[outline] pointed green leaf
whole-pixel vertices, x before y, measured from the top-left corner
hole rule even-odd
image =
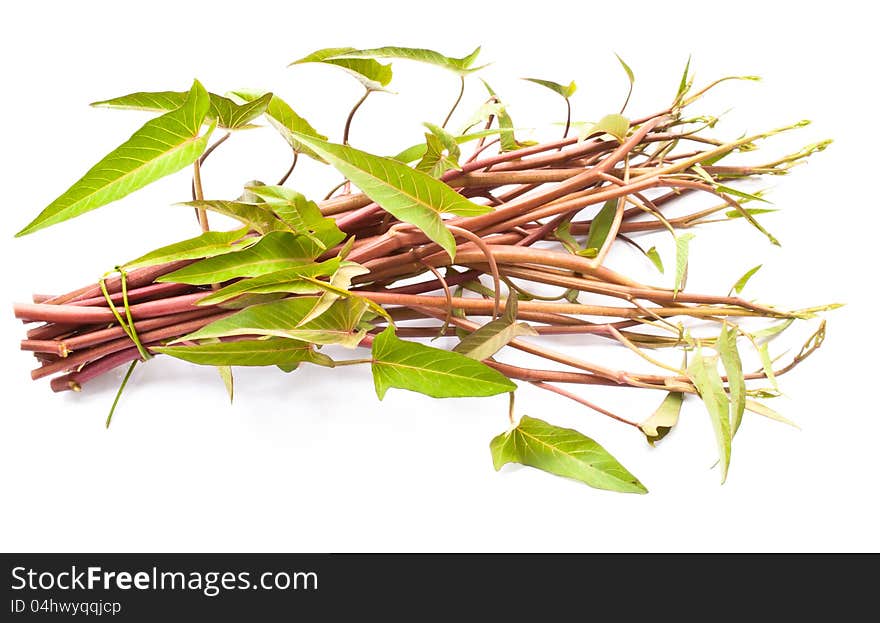
[[[741,423],[745,408],[746,388],[741,360],[736,343],[737,332],[728,325],[724,324],[715,346],[719,354],[727,376],[730,400],[731,438],[735,435]]]
[[[195,208],[201,208],[227,216],[237,220],[261,234],[280,231],[286,231],[289,227],[267,206],[262,204],[248,203],[237,201],[215,200],[196,201],[183,202],[176,204]]]
[[[778,209],[758,208],[747,208],[743,211],[753,216],[762,214],[773,213],[779,211]],[[725,212],[725,216],[730,219],[739,218],[743,218],[742,212],[735,210],[732,210]]]
[[[268,93],[253,101],[239,105],[227,98],[213,93],[209,93],[210,105],[206,118],[211,119],[216,119],[219,127],[231,130],[251,127],[249,123],[265,112],[273,94]],[[182,106],[187,96],[186,92],[163,91],[165,92],[138,92],[103,101],[93,102],[90,106],[107,108],[163,112],[173,110]]]
[[[370,273],[368,268],[353,262],[342,262],[337,270],[332,276],[329,283],[319,296],[314,306],[299,322],[299,327],[313,320],[329,309],[336,300],[346,295],[353,278],[362,275]],[[321,287],[321,283],[314,279],[311,284]]]
[[[490,444],[494,467],[498,470],[507,463],[519,463],[557,475],[577,480],[595,488],[628,493],[648,493],[644,485],[597,442],[575,430],[555,426],[539,419],[523,416],[518,425],[511,430],[494,438]]]
[[[460,168],[458,160],[461,154],[459,145],[455,137],[444,129],[430,123],[423,124],[431,131],[426,135],[425,152],[415,169],[426,173],[437,179],[447,171]]]
[[[595,123],[583,122],[572,122],[571,127],[577,132],[578,140],[582,141],[589,137],[604,134],[608,134],[622,142],[624,140],[629,129],[629,120],[621,114],[610,114],[605,116]]]
[[[758,345],[758,353],[761,360],[764,373],[774,390],[778,391],[779,387],[773,369],[773,364],[772,359],[769,353],[769,347],[766,342]]]
[[[653,446],[665,437],[678,422],[683,401],[683,394],[680,392],[669,392],[655,412],[648,418],[639,425],[640,430],[644,433],[649,444]]]
[[[215,342],[189,346],[177,346],[155,347],[151,350],[195,364],[218,366],[252,366],[289,365],[308,362],[326,365],[325,358],[316,357],[313,345],[297,340],[274,337],[251,340]]]
[[[771,338],[781,333],[786,329],[794,322],[794,318],[789,318],[775,325],[759,330],[755,331],[750,334],[752,338],[757,341],[763,339]]]
[[[254,277],[293,267],[311,263],[323,250],[306,236],[298,236],[289,232],[272,232],[264,236],[255,244],[243,250],[205,259],[158,278],[157,281],[183,283],[199,285],[218,283],[241,277]]]
[[[275,215],[288,226],[293,233],[305,235],[317,242],[325,249],[334,246],[344,240],[346,235],[337,227],[335,219],[324,217],[321,213],[316,203],[309,200],[301,193],[282,186],[247,186],[246,190],[263,200]]]
[[[726,480],[730,462],[731,450],[730,401],[723,388],[721,378],[717,370],[717,357],[708,357],[697,353],[687,370],[688,374],[704,403],[708,411],[715,434],[721,468],[721,479],[722,483]]]
[[[646,255],[662,275],[665,272],[661,257],[655,246],[652,246],[646,253]]]
[[[686,233],[676,237],[676,273],[674,291],[676,294],[685,287],[687,278],[687,272],[690,240],[694,238],[694,234]]]
[[[689,56],[680,81],[674,103],[676,105],[682,101],[683,96],[687,93],[690,88],[690,79],[689,75],[690,69],[691,57]]]
[[[515,137],[513,121],[500,99],[492,88],[485,80],[481,80],[490,96],[496,100],[497,104],[494,108],[492,107],[486,108],[487,118],[490,114],[495,116],[502,131],[500,135],[500,144],[502,152],[514,151],[527,145],[527,143],[518,141]]]
[[[319,263],[312,262],[248,279],[242,279],[220,289],[199,300],[199,305],[211,305],[223,303],[236,297],[248,294],[295,293],[302,294],[318,294],[322,291],[314,283],[304,280],[308,277],[329,277],[339,268],[340,261],[338,257]]]
[[[367,308],[366,302],[359,298],[354,297],[337,301],[325,312],[310,322],[301,325],[300,321],[313,309],[319,297],[301,296],[248,307],[230,316],[218,320],[187,336],[180,338],[177,342],[243,335],[270,336],[294,339],[317,344],[337,344],[350,348],[356,347],[366,334],[366,330],[358,326]]]
[[[634,73],[628,65],[619,55],[615,53],[617,59],[624,70],[627,76],[631,85],[635,82],[635,78]]]
[[[298,60],[292,62],[288,66],[307,63],[322,63],[336,66],[345,70],[359,81],[367,90],[382,90],[390,83],[392,76],[391,64],[382,64],[371,58],[362,58],[358,57],[350,58],[344,56],[348,53],[357,52],[355,48],[347,47],[341,48],[327,48],[316,51]]]
[[[124,264],[123,269],[128,270],[182,260],[197,259],[212,257],[239,250],[258,241],[257,237],[245,238],[249,228],[246,227],[235,231],[225,232],[218,232],[210,231],[193,238],[162,247]]]
[[[603,245],[609,233],[616,214],[618,201],[617,198],[606,202],[590,223],[588,239],[586,245],[586,249],[600,249]]]
[[[762,264],[759,264],[750,269],[739,278],[733,286],[730,291],[731,293],[736,292],[737,294],[741,293],[747,283],[755,273],[762,268]]]
[[[395,160],[405,163],[415,162],[424,156],[427,150],[427,145],[423,143],[411,146],[391,157]],[[474,140],[503,133],[505,130],[498,128],[491,128],[460,135],[454,137],[455,143],[461,145]]]
[[[381,401],[389,387],[405,389],[437,398],[490,396],[515,390],[517,386],[500,373],[484,364],[460,354],[397,338],[393,329],[389,327],[375,338],[372,353],[373,359],[372,368],[376,392]]]
[[[126,141],[94,166],[79,180],[46,208],[29,224],[16,235],[21,236],[64,221],[117,200],[165,176],[178,171],[193,163],[204,151],[211,129],[199,137],[199,132],[209,108],[209,96],[199,82],[195,81],[183,105],[179,108],[147,122]]]
[[[234,378],[232,370],[229,365],[221,365],[217,367],[218,373],[223,382],[230,400],[231,404],[234,399]]]
[[[480,52],[481,47],[477,47],[472,53],[460,58],[449,57],[429,49],[388,46],[384,47],[358,50],[352,49],[332,55],[331,59],[393,59],[410,60],[438,66],[462,75],[476,71],[483,67],[470,68]]]
[[[491,212],[491,208],[475,204],[454,191],[450,187],[422,172],[414,170],[395,160],[377,156],[346,146],[326,142],[298,134],[299,139],[307,144],[362,190],[370,198],[387,211],[402,221],[415,225],[454,258],[456,244],[452,235],[443,223],[440,213],[450,213],[462,216],[471,216]]]
[[[313,128],[309,122],[297,114],[289,104],[276,95],[272,95],[265,112],[268,121],[282,136],[295,151],[306,155],[312,158],[324,162],[313,151],[296,139],[294,133],[307,135],[323,140],[328,138]],[[230,93],[246,102],[253,102],[258,101],[266,97],[267,93],[257,90],[239,89]]]
[[[551,81],[534,78],[524,78],[523,80],[540,85],[558,94],[565,99],[569,99],[575,92],[577,88],[576,83],[572,80],[567,86]]]
[[[465,337],[452,350],[478,361],[482,361],[491,357],[515,338],[523,336],[535,336],[539,334],[527,323],[516,321],[518,304],[516,296],[509,295],[505,307],[503,316],[487,323]]]
[[[745,402],[745,408],[750,411],[768,418],[788,425],[800,430],[800,427],[794,422],[783,416],[774,410],[759,402],[747,399]]]

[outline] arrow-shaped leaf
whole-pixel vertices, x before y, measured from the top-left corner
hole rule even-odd
[[[346,47],[341,48],[327,48],[316,51],[298,60],[292,62],[288,66],[307,63],[322,63],[336,66],[345,70],[362,83],[365,88],[370,91],[383,90],[390,83],[392,76],[391,64],[382,64],[371,58],[355,57],[348,58],[344,55],[353,52],[357,52],[356,48]]]
[[[648,493],[644,485],[597,442],[575,430],[555,426],[539,419],[523,416],[518,425],[511,430],[494,438],[490,445],[494,465],[496,470],[508,463],[519,463],[561,476],[577,480],[595,488],[628,493]]]
[[[619,114],[610,114],[605,116],[595,123],[585,122],[572,122],[571,126],[577,131],[578,139],[582,141],[589,137],[604,134],[608,134],[620,141],[623,141],[629,129],[629,120],[625,117]]]
[[[357,186],[371,199],[400,220],[416,226],[454,258],[456,244],[452,235],[443,223],[440,213],[449,213],[461,216],[472,216],[491,212],[491,208],[473,203],[441,182],[422,172],[414,170],[399,161],[370,154],[345,145],[334,144],[303,135],[297,135],[298,139],[309,146]]]
[[[325,248],[335,246],[347,236],[337,227],[335,219],[324,217],[321,213],[316,203],[307,199],[303,194],[282,186],[246,186],[246,190],[261,198],[276,216],[288,226],[293,233],[305,235],[313,239]]]
[[[563,85],[552,81],[534,78],[524,78],[523,80],[540,85],[556,93],[565,99],[569,99],[576,91],[577,87],[576,83],[572,81],[567,85]]]
[[[157,249],[125,264],[124,268],[128,270],[182,260],[197,259],[212,257],[239,250],[256,242],[259,238],[245,238],[249,228],[227,232],[219,232],[209,231],[198,236]]]
[[[160,277],[157,281],[171,282],[198,285],[218,283],[241,277],[254,277],[293,267],[311,263],[322,251],[316,243],[304,236],[298,236],[289,232],[273,232],[264,236],[255,244],[243,250],[205,259]]]
[[[302,153],[317,160],[322,161],[313,151],[296,139],[294,133],[307,135],[323,140],[328,138],[313,128],[309,122],[295,112],[289,104],[277,96],[272,95],[265,112],[268,121],[282,136],[295,151]],[[253,102],[264,98],[267,94],[263,91],[240,89],[230,93],[245,102]]]
[[[265,205],[238,201],[216,200],[180,202],[179,205],[209,210],[235,219],[262,234],[287,230],[288,226],[278,218],[276,214]]]
[[[372,351],[372,368],[376,393],[381,400],[389,388],[399,388],[421,393],[436,398],[489,396],[514,391],[517,386],[503,375],[482,363],[460,354],[397,338],[393,329],[389,327],[375,338]]]
[[[253,335],[289,338],[317,344],[337,344],[351,348],[356,347],[367,333],[359,324],[368,306],[364,300],[356,297],[338,300],[325,312],[310,322],[300,325],[301,320],[314,308],[318,298],[314,296],[301,296],[272,302],[250,306],[232,315],[209,324],[201,329],[176,341],[191,341],[240,335]]]
[[[208,92],[196,80],[184,103],[181,107],[147,122],[126,141],[90,169],[85,175],[47,207],[29,224],[16,235],[21,236],[64,221],[117,200],[165,176],[178,171],[193,163],[204,151],[211,129],[199,137],[199,132],[209,108]]]
[[[472,53],[460,58],[449,57],[430,49],[402,47],[396,46],[386,46],[377,48],[357,50],[350,48],[343,52],[338,52],[326,58],[333,60],[344,59],[393,59],[410,60],[438,66],[461,75],[477,71],[483,67],[472,68],[471,66],[481,51],[481,47],[477,47]]]
[[[523,336],[534,336],[539,335],[531,326],[523,322],[517,322],[517,300],[515,295],[510,295],[507,300],[504,315],[487,323],[475,331],[465,336],[452,350],[478,361],[482,361],[491,357],[515,338]]]
[[[272,93],[267,93],[260,97],[240,105],[225,97],[209,92],[210,106],[206,119],[216,119],[219,127],[230,130],[251,128],[250,122],[265,112],[272,97]],[[103,101],[93,102],[90,106],[118,109],[163,112],[173,110],[182,106],[187,96],[187,92],[164,91],[162,92],[137,92]]]
[[[153,347],[154,351],[172,356],[194,364],[218,366],[245,366],[290,365],[307,362],[323,365],[332,365],[332,360],[314,350],[313,345],[297,340],[271,337],[265,339],[219,342],[213,342],[191,346]]]
[[[265,294],[282,293],[317,294],[321,292],[320,288],[305,278],[327,277],[335,273],[339,266],[340,258],[332,258],[320,263],[313,262],[252,278],[242,279],[220,289],[199,300],[199,305],[216,305],[245,294]]]

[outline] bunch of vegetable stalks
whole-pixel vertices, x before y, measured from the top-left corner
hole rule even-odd
[[[726,143],[706,136],[711,120],[681,120],[681,105],[633,121],[620,138],[601,132],[501,152],[492,136],[482,138],[460,168],[444,172],[440,180],[460,194],[493,209],[488,214],[444,220],[457,245],[454,261],[421,231],[398,220],[348,184],[318,205],[323,216],[333,217],[352,245],[347,259],[361,264],[370,272],[355,278],[349,293],[382,307],[394,321],[409,321],[396,328],[399,337],[420,338],[470,334],[488,321],[506,313],[511,321],[525,321],[531,329],[505,332],[484,362],[507,376],[565,397],[633,427],[641,424],[597,405],[571,386],[600,385],[689,393],[699,392],[686,368],[660,362],[650,351],[665,348],[693,349],[697,342],[712,346],[713,338],[695,339],[688,330],[687,319],[737,329],[738,320],[749,317],[784,320],[812,316],[814,310],[785,311],[728,294],[694,293],[685,289],[687,230],[697,225],[743,217],[767,235],[743,203],[756,197],[727,186],[733,181],[782,174],[826,145],[822,143],[758,166],[727,165],[727,156],[756,148],[757,142],[804,123]],[[59,295],[34,295],[32,303],[14,305],[15,316],[27,323],[41,323],[29,329],[20,347],[33,353],[40,365],[31,374],[34,379],[50,378],[53,391],[81,390],[89,381],[234,312],[228,305],[199,305],[212,287],[160,282],[156,279],[194,261],[187,260],[139,269]],[[647,286],[604,265],[613,244],[639,245],[633,237],[650,231],[677,238],[676,288]],[[637,362],[653,364],[655,374],[612,368],[542,346],[534,335],[598,335],[631,351]],[[774,370],[770,367],[743,375],[747,381],[783,375],[821,344],[821,329],[792,360]],[[706,197],[706,206],[683,216],[665,217],[675,203],[693,194]],[[529,367],[504,363],[493,354],[504,346],[530,354],[536,363]],[[618,304],[596,305],[579,302],[580,294],[610,296]],[[118,320],[122,314],[132,321],[142,347],[134,343]],[[590,236],[602,242],[598,249],[580,249],[577,236]],[[384,325],[380,322],[359,344],[367,348]],[[541,297],[532,290],[558,287],[564,294]],[[342,245],[326,251],[324,259],[336,256]]]

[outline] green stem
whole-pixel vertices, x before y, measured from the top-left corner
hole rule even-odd
[[[343,135],[343,144],[348,146],[351,125],[354,115],[367,98],[372,93],[372,89],[366,89],[364,95],[358,100],[349,113],[345,123]]]
[[[138,361],[136,358],[131,363],[118,389],[105,423],[105,428],[109,429],[110,424],[116,408],[125,387]]]
[[[462,99],[465,88],[465,82],[463,74],[460,78],[460,90],[458,96],[453,105],[446,116],[446,117],[441,126],[441,128],[445,129],[455,111],[460,103]]]

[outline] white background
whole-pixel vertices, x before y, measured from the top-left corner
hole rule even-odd
[[[3,407],[0,428],[0,550],[76,551],[613,550],[878,550],[877,441],[880,437],[875,380],[876,238],[876,42],[875,22],[849,2],[834,2],[833,12],[777,3],[628,3],[626,10],[605,3],[417,2],[229,3],[22,2],[4,11],[0,151],[4,217],[0,226],[3,279],[0,356]],[[632,430],[535,388],[520,390],[516,410],[579,429],[603,443],[651,489],[647,497],[606,493],[522,467],[493,471],[487,442],[506,427],[506,397],[441,402],[393,389],[382,404],[375,399],[368,370],[238,371],[236,403],[230,407],[215,372],[160,358],[137,370],[108,432],[102,426],[121,371],[89,385],[83,394],[52,395],[46,382],[29,382],[30,356],[16,349],[24,329],[11,315],[11,302],[27,300],[31,292],[62,292],[92,281],[114,264],[196,232],[190,211],[170,205],[188,197],[188,176],[182,172],[112,206],[21,240],[11,236],[146,118],[136,113],[90,109],[88,102],[139,90],[185,90],[195,75],[214,92],[244,86],[272,89],[337,141],[345,113],[359,94],[355,82],[333,68],[284,66],[318,47],[397,45],[432,47],[458,57],[483,43],[483,59],[495,62],[484,74],[508,101],[517,126],[545,128],[562,115],[554,95],[516,80],[525,75],[579,83],[574,116],[592,120],[619,107],[627,83],[612,53],[617,51],[637,72],[631,114],[654,112],[670,100],[689,52],[699,84],[725,74],[761,74],[764,82],[725,85],[700,111],[717,112],[736,106],[716,132],[728,138],[810,117],[815,122],[783,147],[834,137],[834,146],[788,177],[772,180],[772,199],[782,211],[763,220],[784,242],[777,250],[750,229],[734,224],[704,228],[693,243],[692,289],[721,292],[752,264],[766,264],[749,286],[749,295],[789,307],[843,301],[849,305],[829,316],[829,337],[818,355],[781,381],[787,396],[773,405],[803,426],[802,432],[751,415],[736,440],[729,482],[719,487],[711,429],[699,403],[686,408],[679,428],[654,450]],[[375,95],[363,106],[351,132],[355,146],[389,154],[420,139],[420,121],[441,119],[456,92],[456,79],[440,70],[395,61],[395,95]],[[207,195],[228,199],[249,179],[274,180],[287,167],[287,147],[268,129],[233,137],[204,168]],[[633,419],[645,418],[658,400],[615,391],[610,404]],[[332,176],[303,165],[290,184],[315,196],[332,184]],[[601,361],[610,350],[584,341],[578,354]],[[475,79],[462,110],[471,111],[484,96]]]

